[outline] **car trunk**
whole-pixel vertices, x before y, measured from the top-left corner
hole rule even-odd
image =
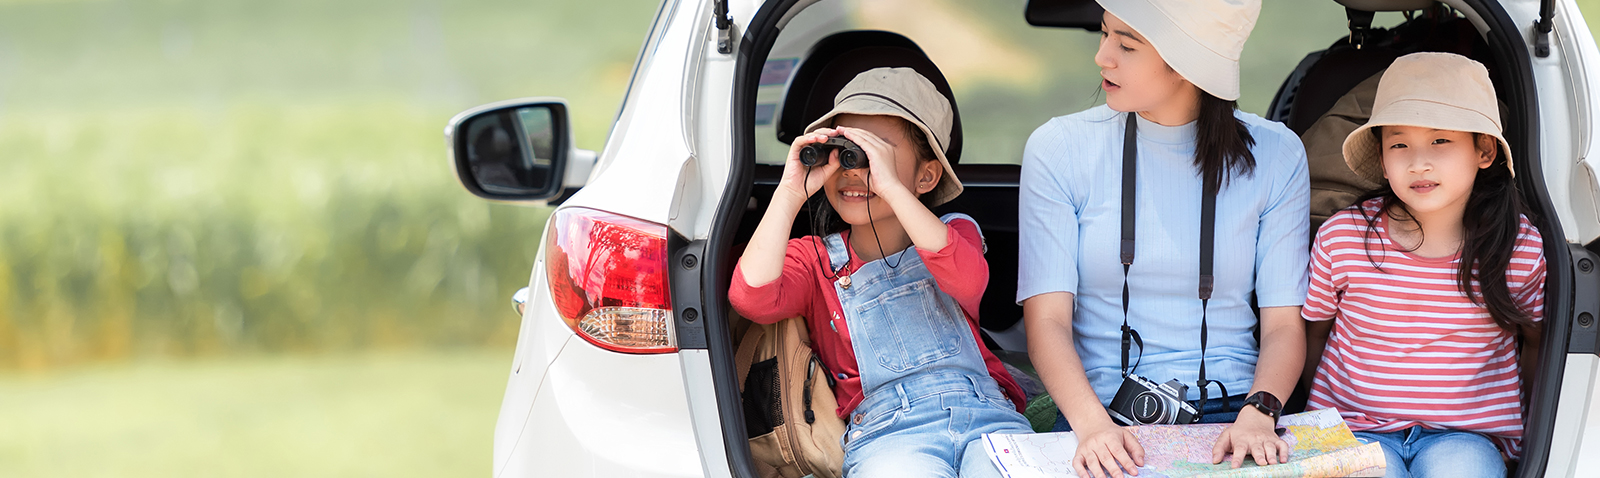
[[[782,166],[756,164],[754,124],[757,86],[764,61],[778,34],[780,21],[803,0],[774,0],[757,12],[739,45],[733,108],[734,160],[728,184],[705,250],[706,266],[701,275],[707,334],[728,457],[735,477],[756,476],[744,438],[744,426],[733,362],[733,351],[739,327],[725,299],[733,266],[769,202]],[[1530,65],[1530,54],[1509,17],[1499,4],[1482,0],[1463,1],[1491,27],[1484,37],[1490,69],[1507,111],[1503,114],[1520,184],[1546,242],[1547,280],[1545,334],[1527,402],[1523,463],[1511,476],[1526,477],[1542,476],[1547,461],[1572,320],[1572,255],[1557,222],[1550,215],[1553,209],[1540,169],[1539,141],[1539,112]],[[974,216],[984,232],[991,279],[980,308],[981,326],[991,333],[1009,330],[1022,318],[1021,307],[1015,304],[1017,252],[1017,188],[1019,165],[957,165],[955,169],[967,189],[958,199],[936,209],[935,213],[960,212]],[[807,221],[797,219],[792,237],[811,234]],[[1293,78],[1289,83],[1299,84],[1304,78]]]

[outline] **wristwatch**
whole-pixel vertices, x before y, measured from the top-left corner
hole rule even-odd
[[[1280,400],[1272,394],[1266,391],[1257,391],[1245,400],[1245,404],[1253,406],[1258,410],[1264,414],[1272,417],[1275,423],[1281,417],[1283,405]]]

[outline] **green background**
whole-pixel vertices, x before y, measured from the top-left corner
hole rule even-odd
[[[567,98],[579,147],[600,150],[657,3],[651,1],[369,0],[0,0],[0,476],[481,476],[490,470],[491,434],[518,325],[506,299],[527,280],[547,210],[489,204],[456,186],[446,160],[441,128],[454,113],[478,104],[529,95]],[[1092,34],[1017,28],[1023,0],[975,1],[929,1],[927,12],[977,21],[967,37],[1002,46],[1028,67],[996,75],[951,74],[968,128],[967,157],[985,151],[989,162],[1015,162],[1026,134],[1049,117],[1082,109],[1097,103]],[[1260,114],[1284,76],[1306,52],[1324,47],[1342,34],[1342,11],[1330,0],[1269,0],[1244,58],[1242,108]]]

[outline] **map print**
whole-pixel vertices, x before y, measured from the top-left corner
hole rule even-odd
[[[1251,458],[1239,469],[1231,469],[1231,455],[1220,464],[1210,464],[1212,448],[1226,424],[1191,425],[1153,425],[1128,428],[1145,449],[1145,465],[1139,469],[1139,478],[1251,478],[1382,477],[1384,473],[1384,456],[1378,443],[1364,444],[1358,442],[1335,409],[1325,409],[1280,417],[1279,426],[1285,428],[1284,439],[1291,446],[1290,461],[1279,465],[1257,466]],[[984,439],[992,460],[1007,478],[1043,478],[1076,477],[1071,463],[1078,441],[1072,432],[1033,434],[985,434]]]

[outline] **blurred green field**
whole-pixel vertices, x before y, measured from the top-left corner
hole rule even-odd
[[[523,96],[564,96],[572,106],[578,146],[599,150],[657,2],[649,0],[590,2],[488,0],[391,2],[372,0],[0,0],[0,477],[482,476],[490,472],[492,432],[518,326],[507,298],[526,282],[547,210],[489,204],[456,186],[446,161],[442,130],[451,115],[477,104]]]
[[[0,373],[0,477],[396,477],[487,476],[491,467],[491,431],[510,361],[504,353],[487,349],[350,355],[223,359],[208,361],[147,360],[131,364],[85,367],[37,378]]]
[[[508,347],[515,339],[516,322],[506,299],[527,280],[546,210],[495,205],[471,197],[452,182],[441,133],[449,116],[474,104],[534,94],[566,96],[574,107],[578,144],[598,150],[652,14],[655,2],[634,0],[594,4],[550,1],[388,2],[371,0],[254,2],[238,0],[32,1],[0,1],[0,228],[0,369],[37,370],[131,358],[469,346]]]

